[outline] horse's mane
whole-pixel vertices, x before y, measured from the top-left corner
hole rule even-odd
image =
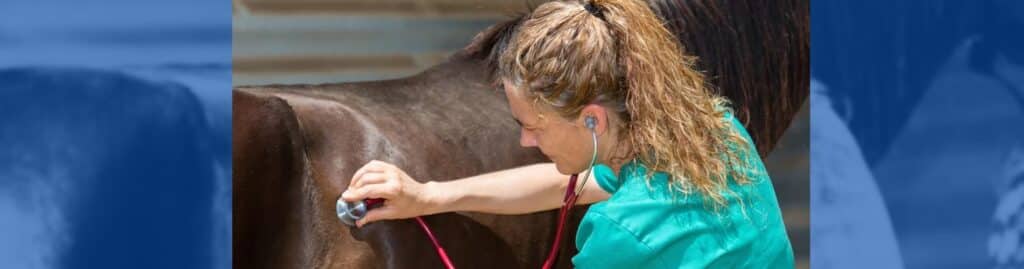
[[[699,56],[698,64],[716,90],[731,101],[737,116],[746,126],[762,156],[771,151],[803,104],[809,93],[809,4],[807,0],[761,0],[739,1],[703,0],[654,0],[649,2],[652,8],[665,22],[670,31],[674,33],[687,54]],[[515,31],[525,16],[521,14],[491,27],[477,35],[471,43],[453,57],[483,61],[493,78],[497,58],[507,45]]]
[[[526,13],[514,15],[511,19],[496,24],[476,35],[470,43],[456,54],[453,58],[466,58],[474,60],[482,61],[487,69],[488,79],[492,79],[497,71],[497,62],[500,55],[505,49],[510,41],[516,29],[524,19],[526,15]]]

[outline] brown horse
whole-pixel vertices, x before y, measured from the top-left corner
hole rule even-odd
[[[522,17],[496,25],[478,35],[470,44],[443,63],[414,76],[395,80],[341,84],[244,87],[234,90],[233,138],[234,196],[234,265],[239,268],[272,267],[410,268],[443,267],[425,234],[410,220],[380,221],[358,229],[342,225],[335,215],[334,202],[356,169],[374,158],[394,163],[414,178],[425,181],[442,181],[544,161],[536,150],[518,147],[517,130],[501,91],[490,84],[493,58],[502,50]],[[758,4],[711,1],[658,2],[652,4],[691,53],[702,57],[701,65],[734,103],[763,154],[768,153],[807,95],[807,1],[764,1]],[[464,212],[433,215],[425,218],[457,267],[465,268],[539,268],[553,239],[556,216],[554,210],[525,215],[507,216]],[[558,266],[567,269],[576,248],[570,243],[562,244]],[[587,208],[577,208],[567,230],[568,243],[574,237],[576,224]],[[722,43],[698,45],[709,41]]]

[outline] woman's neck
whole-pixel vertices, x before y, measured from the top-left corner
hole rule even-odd
[[[619,175],[621,168],[635,158],[631,152],[627,143],[620,141],[616,137],[612,137],[606,140],[615,141],[611,143],[604,143],[603,147],[599,143],[599,155],[601,159],[600,162],[611,168],[615,175]]]

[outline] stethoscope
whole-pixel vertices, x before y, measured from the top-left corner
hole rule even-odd
[[[585,173],[583,181],[578,188],[576,186],[578,174],[571,175],[562,206],[559,212],[559,218],[555,238],[546,260],[542,268],[547,269],[552,267],[557,256],[564,226],[566,220],[569,212],[575,204],[577,199],[582,193],[583,189],[589,178],[596,162],[597,154],[597,146],[598,142],[596,132],[596,118],[592,116],[586,116],[584,120],[585,127],[591,131],[593,144],[593,149],[592,158],[589,166]],[[369,210],[380,207],[384,203],[384,199],[367,199],[363,201],[351,202],[343,201],[339,195],[336,204],[336,213],[341,222],[353,228],[356,222],[365,217]],[[415,217],[416,221],[428,236],[432,242],[439,256],[448,269],[453,269],[455,268],[447,254],[426,223],[421,217]]]

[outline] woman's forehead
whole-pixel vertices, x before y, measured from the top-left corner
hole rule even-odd
[[[528,125],[535,125],[540,123],[542,113],[540,107],[519,91],[506,87],[506,93],[507,97],[513,117],[521,125],[525,124]]]
[[[518,118],[524,117],[537,114],[537,112],[534,107],[529,104],[530,102],[522,94],[515,90],[506,87],[505,93],[506,91],[507,100],[514,115]]]

